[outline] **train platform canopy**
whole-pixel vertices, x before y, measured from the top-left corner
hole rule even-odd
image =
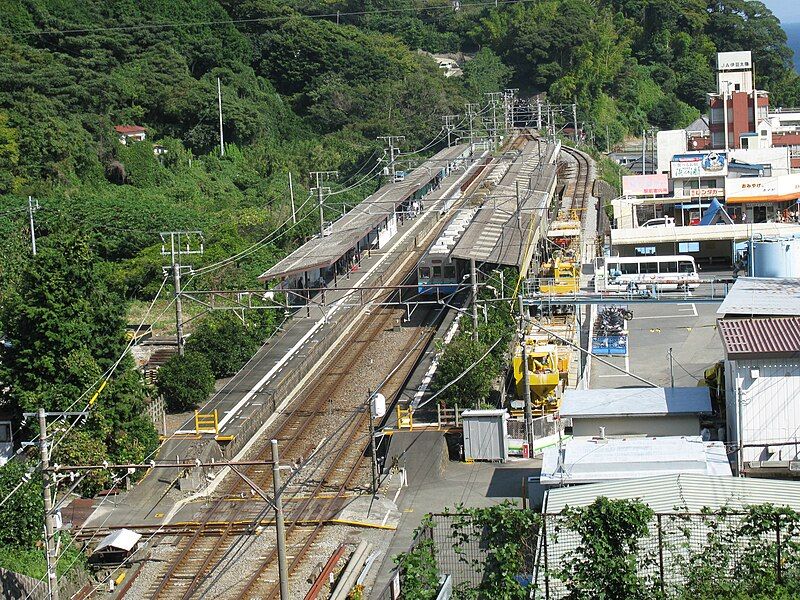
[[[559,514],[567,507],[582,507],[590,505],[600,496],[616,500],[641,500],[657,513],[671,513],[677,510],[699,514],[704,508],[715,509],[743,510],[748,507],[768,503],[800,510],[800,482],[781,480],[749,478],[720,477],[691,473],[676,474],[648,477],[632,480],[597,483],[580,486],[556,488],[546,492],[543,511],[549,514]]]
[[[579,437],[568,440],[562,444],[545,449],[539,483],[544,486],[567,485],[640,478],[650,476],[690,473],[726,477],[733,476],[724,442],[704,442],[700,436],[667,436],[659,437],[602,438],[590,437]]]
[[[473,259],[479,263],[516,267],[522,269],[530,260],[530,254],[537,241],[537,235],[531,228],[541,221],[555,188],[556,176],[556,167],[553,163],[557,156],[557,146],[549,143],[539,159],[539,142],[531,141],[524,147],[522,158],[514,163],[495,189],[489,194],[473,220],[451,253],[452,258],[467,260]],[[520,182],[520,203],[516,197],[516,182]]]
[[[800,278],[773,278],[739,277],[729,291],[726,297],[717,310],[717,315],[727,317],[761,317],[778,316],[783,317],[800,316]]]
[[[469,150],[469,144],[460,144],[441,150],[405,176],[404,181],[387,183],[332,224],[332,232],[328,235],[314,237],[257,278],[262,282],[287,277],[316,269],[328,268],[348,252],[355,247],[357,243],[380,225],[394,209],[430,183],[447,164],[465,155]]]
[[[702,226],[648,227],[617,229],[611,229],[611,246],[627,246],[641,244],[676,243],[701,241],[746,240],[755,235],[761,235],[765,237],[782,237],[800,234],[800,225],[781,223],[739,223]]]

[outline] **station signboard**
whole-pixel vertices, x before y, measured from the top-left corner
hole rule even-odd
[[[647,196],[669,194],[668,176],[665,174],[648,174],[644,175],[622,176],[622,187],[624,196]]]
[[[704,153],[675,155],[670,164],[671,177],[674,179],[679,179],[709,177],[723,177],[727,175],[728,171],[728,162],[726,153],[718,152],[708,152]]]

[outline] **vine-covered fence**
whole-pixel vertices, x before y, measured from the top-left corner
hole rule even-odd
[[[372,598],[417,600],[434,599],[435,577],[447,574],[453,578],[454,598],[529,598],[545,599],[614,597],[630,599],[747,598],[795,597],[800,594],[800,514],[790,509],[763,505],[736,511],[722,509],[717,511],[656,513],[638,501],[599,499],[592,505],[555,514],[542,515],[508,506],[451,513],[428,515],[419,528],[413,549],[397,558],[401,595],[393,594],[391,587],[373,594]]]

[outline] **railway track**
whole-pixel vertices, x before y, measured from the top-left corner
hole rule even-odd
[[[354,391],[349,384],[357,367],[371,355],[389,352],[380,339],[403,315],[403,311],[389,306],[373,307],[371,314],[361,320],[312,384],[283,416],[271,436],[279,441],[281,461],[303,466],[292,472],[283,488],[284,505],[289,504],[286,533],[290,577],[304,561],[325,525],[335,517],[346,495],[365,492],[364,455],[369,442],[368,425],[367,389]],[[147,598],[185,600],[192,597],[239,598],[274,598],[278,597],[277,551],[273,549],[257,561],[257,567],[221,593],[215,587],[226,569],[246,555],[255,537],[242,534],[262,532],[264,523],[271,523],[271,507],[249,501],[248,509],[238,508],[236,512],[249,514],[244,521],[231,519],[230,501],[251,495],[251,486],[238,478],[227,477],[217,497],[199,520],[164,531],[180,535],[174,557],[147,590]],[[427,321],[429,308],[418,314],[418,333],[409,337],[397,353],[397,363],[403,363],[384,384],[382,392],[388,399],[398,392],[436,330]],[[245,475],[262,490],[272,490],[271,466],[266,465],[244,469]],[[252,459],[268,461],[272,456],[268,444],[263,444]],[[384,285],[402,284],[407,274],[398,269]],[[470,185],[473,190],[479,186],[489,169],[485,169]],[[380,304],[391,303],[391,292],[376,300]],[[521,142],[514,140],[514,148]]]

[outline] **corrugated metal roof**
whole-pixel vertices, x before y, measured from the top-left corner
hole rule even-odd
[[[717,311],[717,315],[740,316],[751,316],[755,315],[772,316],[800,316],[800,278],[771,278],[739,277],[730,290]]]
[[[556,177],[556,166],[551,163],[555,160],[558,146],[549,143],[540,157],[540,143],[534,139],[523,146],[522,155],[508,170],[498,185],[486,198],[478,213],[453,250],[451,257],[465,260],[474,259],[478,262],[501,265],[521,267],[530,259],[531,249],[538,241],[538,236],[529,232],[532,218],[539,222],[549,204]],[[520,187],[521,207],[516,197],[516,182]]]
[[[415,169],[400,182],[392,182],[382,187],[333,223],[331,235],[313,238],[265,272],[257,279],[264,281],[284,277],[318,268],[329,267],[356,245],[356,243],[387,219],[396,207],[430,182],[439,170],[443,169],[448,161],[452,161],[465,154],[470,147],[466,143],[443,149]]]
[[[725,224],[702,226],[646,227],[615,229],[611,229],[611,242],[612,246],[643,244],[696,241],[731,240],[749,240],[753,234],[768,237],[786,237],[796,234],[800,234],[800,225],[795,225],[783,223],[748,223],[746,224]]]
[[[577,390],[566,390],[560,411],[561,417],[622,416],[635,416],[660,415],[711,412],[710,390],[706,387],[650,388],[639,387],[635,388],[620,388]]]
[[[551,489],[546,492],[544,511],[550,513],[560,513],[566,506],[577,507],[589,505],[598,497],[604,496],[610,499],[639,499],[647,504],[656,512],[671,512],[677,509],[696,513],[703,508],[717,509],[725,506],[736,511],[747,506],[768,503],[800,510],[800,482],[781,480],[721,477],[690,473],[681,474],[646,477],[633,480],[617,481]]]
[[[763,317],[761,318],[735,319],[719,319],[718,324],[718,330],[722,339],[727,358],[745,358],[760,357],[765,355],[774,356],[800,356],[800,317]]]
[[[698,473],[717,476],[731,476],[731,468],[723,442],[704,442],[700,436],[665,436],[661,437],[598,438],[578,437],[544,450],[540,479],[541,484],[547,486],[576,484],[639,478],[649,476],[683,473]]]

